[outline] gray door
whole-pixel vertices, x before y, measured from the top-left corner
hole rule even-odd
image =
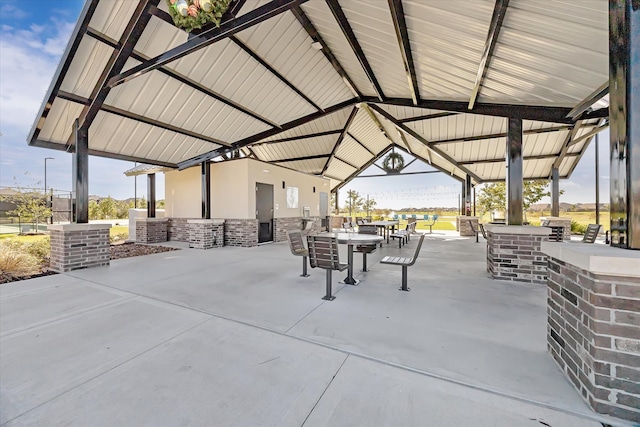
[[[319,214],[322,222],[321,227],[326,230],[328,226],[329,204],[329,198],[328,193],[324,192],[320,192],[319,209]]]
[[[256,183],[256,218],[258,221],[258,243],[273,241],[273,214],[274,210],[273,195],[273,185],[261,183]]]

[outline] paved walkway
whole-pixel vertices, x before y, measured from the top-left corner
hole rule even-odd
[[[300,278],[301,260],[290,255],[286,242],[251,248],[221,248],[204,251],[190,249],[116,261],[109,266],[0,286],[0,425],[158,426],[173,425],[301,426],[601,426],[600,422],[626,425],[594,414],[562,375],[546,351],[546,287],[493,281],[485,276],[485,245],[463,237],[429,234],[417,263],[409,271],[410,293],[400,292],[400,268],[377,263],[383,255],[413,252],[417,239],[399,251],[393,243],[369,256],[370,272],[358,274],[362,282],[356,287],[336,284],[342,273],[334,274],[336,301],[328,302],[319,299],[324,293],[324,270],[310,269],[311,277]],[[355,256],[357,270],[361,267],[361,256]]]

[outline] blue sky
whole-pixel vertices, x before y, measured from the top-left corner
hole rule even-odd
[[[44,187],[44,157],[54,157],[47,164],[47,186],[62,190],[71,190],[71,155],[60,151],[29,147],[26,140],[83,5],[84,0],[32,0],[26,3],[13,0],[0,0],[0,134],[0,186],[13,186],[15,181],[23,187]],[[355,179],[341,191],[340,200],[344,202],[346,190],[353,189],[377,199],[379,207],[398,209],[404,207],[457,206],[457,195],[460,191],[460,183],[443,174],[418,175]],[[89,193],[122,199],[134,196],[134,179],[124,176],[123,172],[132,167],[134,163],[94,157],[90,157]],[[595,202],[594,147],[593,142],[570,179],[561,181],[561,188],[565,190],[561,202]],[[604,131],[600,136],[601,186],[601,202],[609,202],[608,131]],[[143,178],[138,178],[138,196],[146,194],[146,184]],[[157,190],[160,199],[164,193],[164,179],[160,173]],[[427,166],[417,161],[407,171],[428,170]],[[377,173],[374,169],[366,173]]]

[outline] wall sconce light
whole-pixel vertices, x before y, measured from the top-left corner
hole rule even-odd
[[[313,193],[317,192],[316,191],[316,187],[314,185],[313,187]]]
[[[286,187],[285,181],[282,181],[282,188],[285,189]]]

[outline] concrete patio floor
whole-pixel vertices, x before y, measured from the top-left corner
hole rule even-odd
[[[399,292],[401,268],[377,263],[385,254],[412,254],[418,238],[400,250],[392,243],[369,256],[370,272],[361,273],[361,255],[356,254],[355,262],[361,284],[357,287],[338,284],[344,273],[334,273],[334,302],[324,301],[324,270],[310,269],[311,277],[301,278],[301,259],[291,255],[286,242],[250,248],[224,247],[205,251],[189,249],[183,244],[168,243],[184,250],[114,261],[108,266],[13,283],[0,286],[0,425],[142,426],[176,425],[263,426],[267,425],[442,426],[592,426],[629,424],[595,414],[565,379],[546,350],[546,287],[490,280],[485,270],[485,243],[448,234],[427,235],[418,262],[408,270],[411,292]]]

